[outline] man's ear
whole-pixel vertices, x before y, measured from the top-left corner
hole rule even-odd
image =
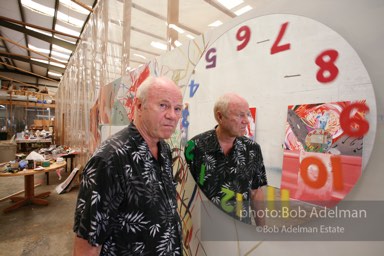
[[[137,99],[136,102],[136,111],[141,111],[142,109],[142,107],[143,105],[141,100]]]
[[[216,112],[217,119],[219,122],[220,124],[223,118],[223,114],[219,111]]]

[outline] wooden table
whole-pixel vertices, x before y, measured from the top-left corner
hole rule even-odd
[[[63,154],[59,154],[56,156],[64,158],[67,162],[68,164],[68,158],[70,161],[70,167],[69,171],[70,173],[73,169],[73,163],[75,156],[76,156],[80,153],[76,151],[72,151],[74,152]],[[68,166],[67,164],[66,171],[68,170]]]
[[[34,175],[37,174],[53,171],[66,166],[66,161],[63,162],[51,164],[49,167],[45,167],[43,170],[25,169],[16,173],[0,173],[0,177],[5,177],[24,176],[24,180],[25,194],[23,197],[19,196],[14,196],[10,197],[11,201],[15,202],[13,205],[4,209],[4,212],[9,212],[13,210],[17,209],[23,206],[31,204],[40,205],[48,205],[49,202],[43,198],[49,197],[50,192],[44,192],[37,195],[34,194],[34,187],[35,189],[34,180]]]

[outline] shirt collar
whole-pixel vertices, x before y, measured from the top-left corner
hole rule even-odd
[[[129,133],[132,135],[134,143],[136,147],[144,143],[145,146],[147,151],[149,151],[149,147],[147,143],[143,137],[140,133],[137,128],[133,122],[132,121],[129,125],[128,130],[129,128]],[[163,143],[166,143],[162,140],[160,140],[157,144],[159,151],[159,156],[162,157],[164,152],[164,147]]]
[[[207,147],[207,151],[210,152],[215,152],[219,151],[222,152],[222,150],[216,133],[216,129],[217,125],[210,132],[208,137],[203,139],[206,139],[206,144],[208,145],[212,145],[214,146]],[[233,149],[230,151],[234,151],[237,150],[237,145],[239,141],[237,137],[236,137],[233,144]]]

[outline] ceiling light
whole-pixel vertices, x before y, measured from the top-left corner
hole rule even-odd
[[[87,15],[91,12],[81,6],[70,0],[60,0],[60,4],[61,3],[68,8],[77,12]],[[92,7],[88,5],[89,8],[93,8]]]
[[[72,52],[72,51],[67,49],[55,44],[52,44],[52,49],[53,49],[59,52],[71,54]]]
[[[28,48],[37,52],[46,53],[44,54],[49,54],[50,51],[47,49],[39,48],[34,46],[30,44],[28,44]]]
[[[169,28],[173,29],[179,33],[181,34],[184,33],[184,30],[177,26],[178,25],[173,24],[169,24]]]
[[[210,27],[217,27],[223,24],[220,20],[216,20],[216,21],[208,25]]]
[[[59,39],[66,42],[70,43],[74,45],[77,43],[75,42],[67,39],[65,39],[69,37],[65,37],[65,38],[61,36],[59,36],[55,34],[54,37],[55,38]],[[73,40],[75,40],[74,38]]]
[[[238,10],[234,12],[237,16],[239,16],[253,9],[250,5],[246,5],[248,6],[243,7]]]
[[[31,60],[43,63],[48,64],[48,61],[46,60],[39,59],[35,58],[31,58]]]
[[[71,56],[66,54],[65,54],[55,51],[51,51],[51,55],[54,56],[65,59],[67,59]]]
[[[31,58],[31,60],[39,62],[46,64],[55,66],[63,68],[65,68],[65,65],[55,62],[51,61],[48,62],[47,60],[38,59],[34,58]]]
[[[194,38],[195,40],[195,37],[189,34],[187,34],[186,37],[193,40]]]
[[[143,59],[148,59],[144,56],[139,54],[132,54],[135,56]]]
[[[62,77],[62,74],[53,72],[52,71],[48,71],[48,74],[52,76],[61,77]]]
[[[241,0],[217,0],[219,3],[229,10],[230,10],[235,7],[243,3],[245,1]]]
[[[74,30],[68,28],[60,25],[58,24],[55,25],[55,30],[71,35],[75,36],[79,36],[80,34],[81,33]]]
[[[51,17],[55,16],[54,15],[55,10],[54,9],[41,4],[35,2],[31,0],[21,0],[21,4],[25,7],[31,10],[40,14],[46,15]]]
[[[51,59],[64,63],[68,63],[68,59],[62,59],[51,56]]]
[[[167,50],[167,45],[163,43],[159,42],[152,41],[150,44],[152,47],[163,50]]]
[[[55,51],[49,51],[51,50],[36,47],[30,44],[28,44],[28,47],[32,50],[43,53],[47,54],[51,53],[52,56],[55,56],[61,58],[65,59],[63,61],[67,61],[69,59],[70,55],[62,53]],[[55,60],[62,61],[62,60],[61,59],[57,59]]]
[[[38,29],[33,28],[28,26],[25,27],[29,30],[30,30],[43,34],[51,37],[52,35],[52,33],[48,32]]]
[[[63,68],[67,67],[66,66],[62,64],[56,62],[50,61],[49,64],[55,66]]]

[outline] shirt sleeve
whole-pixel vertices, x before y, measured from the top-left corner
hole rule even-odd
[[[91,244],[95,246],[103,244],[111,229],[111,225],[110,221],[116,213],[122,199],[121,191],[116,173],[112,171],[114,167],[108,164],[101,157],[93,157],[87,164],[82,174],[82,178],[75,211],[74,232],[80,237],[87,240]]]
[[[257,143],[255,146],[255,158],[256,164],[255,173],[254,173],[252,182],[251,189],[257,189],[268,184],[267,181],[265,166],[264,167],[262,152],[260,147]]]

